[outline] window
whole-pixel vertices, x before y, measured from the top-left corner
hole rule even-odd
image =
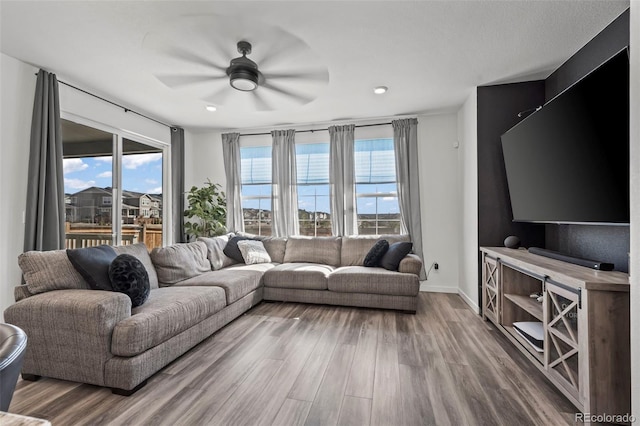
[[[256,147],[240,147],[241,165],[241,179],[242,187],[241,192],[245,232],[252,233],[258,235],[271,235],[271,181],[272,177],[271,158],[272,146],[260,146]]]
[[[329,185],[329,143],[320,143],[318,144],[302,144],[296,145],[298,207],[300,234],[311,236],[332,236],[330,212]]]
[[[66,225],[66,248],[82,247],[93,243],[96,234],[103,234],[116,245],[138,242],[144,242],[149,249],[163,245],[162,203],[163,193],[164,155],[168,152],[168,146],[137,135],[134,140],[117,133],[102,130],[72,121],[63,119],[62,124]],[[150,199],[143,194],[152,194],[159,199],[158,209],[152,213],[149,208],[140,210],[141,197],[150,205]]]
[[[400,217],[397,190],[397,183],[393,139],[386,139],[376,139],[356,140],[354,148],[355,160],[356,194],[356,205],[358,229],[358,234],[400,234]]]

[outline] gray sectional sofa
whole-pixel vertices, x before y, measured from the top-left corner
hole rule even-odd
[[[150,255],[143,244],[115,247],[116,252],[134,255],[143,263],[149,275],[151,289],[147,302],[133,309],[130,298],[124,293],[91,290],[69,261],[64,250],[22,254],[19,260],[26,282],[15,290],[16,303],[4,311],[5,321],[24,329],[30,339],[22,369],[23,378],[34,380],[43,376],[109,387],[116,393],[127,395],[142,387],[148,378],[194,346],[263,300],[327,304],[392,309],[416,313],[422,260],[411,253],[401,260],[398,272],[362,266],[366,254],[379,239],[384,238],[392,242],[408,239],[404,236],[372,237],[319,237],[261,238],[272,262],[248,265],[236,262],[223,253],[230,235],[213,238],[202,238],[195,242],[156,249]]]

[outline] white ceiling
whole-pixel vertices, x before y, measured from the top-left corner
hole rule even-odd
[[[58,78],[163,121],[195,131],[207,129],[244,129],[295,123],[300,124],[450,111],[458,108],[474,86],[545,78],[628,7],[629,0],[583,1],[572,0],[556,1],[291,1],[287,2],[203,1],[75,1],[2,1],[0,5],[0,49],[3,53],[57,74]],[[249,105],[242,106],[221,102],[217,112],[206,112],[202,92],[211,87],[169,88],[153,75],[192,72],[184,63],[162,61],[145,43],[145,38],[162,32],[171,27],[177,44],[217,64],[224,64],[237,55],[234,38],[246,38],[254,44],[254,59],[261,58],[266,50],[284,70],[304,67],[299,58],[287,57],[289,50],[281,48],[283,34],[302,41],[310,54],[329,71],[329,82],[316,89],[313,101],[303,105],[280,103],[276,111],[257,111]],[[203,15],[210,15],[213,23],[223,19],[232,25],[212,25],[204,32],[201,27],[185,28],[184,35],[174,29],[177,22],[188,22],[194,15],[201,21]],[[256,36],[247,22],[273,29]],[[386,95],[373,95],[372,88],[379,85],[389,86]]]

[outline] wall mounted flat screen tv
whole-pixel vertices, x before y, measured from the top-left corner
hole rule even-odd
[[[629,62],[627,48],[616,55],[502,135],[502,143],[507,179],[514,221],[568,224],[596,224],[623,225],[629,223]]]

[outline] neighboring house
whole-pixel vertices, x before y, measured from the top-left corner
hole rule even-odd
[[[65,205],[66,221],[74,223],[91,223],[110,222],[112,215],[112,208],[113,202],[111,188],[109,187],[103,188],[91,187],[72,194],[65,194]],[[123,195],[122,218],[124,224],[134,224],[139,217],[150,218],[157,218],[161,217],[162,211],[162,202],[161,195],[155,194],[147,194],[124,190]]]
[[[111,217],[112,203],[112,196],[110,188],[105,188],[91,187],[73,194],[65,195],[66,217],[66,221],[76,223],[80,222],[85,223],[97,223],[103,221],[110,221]]]

